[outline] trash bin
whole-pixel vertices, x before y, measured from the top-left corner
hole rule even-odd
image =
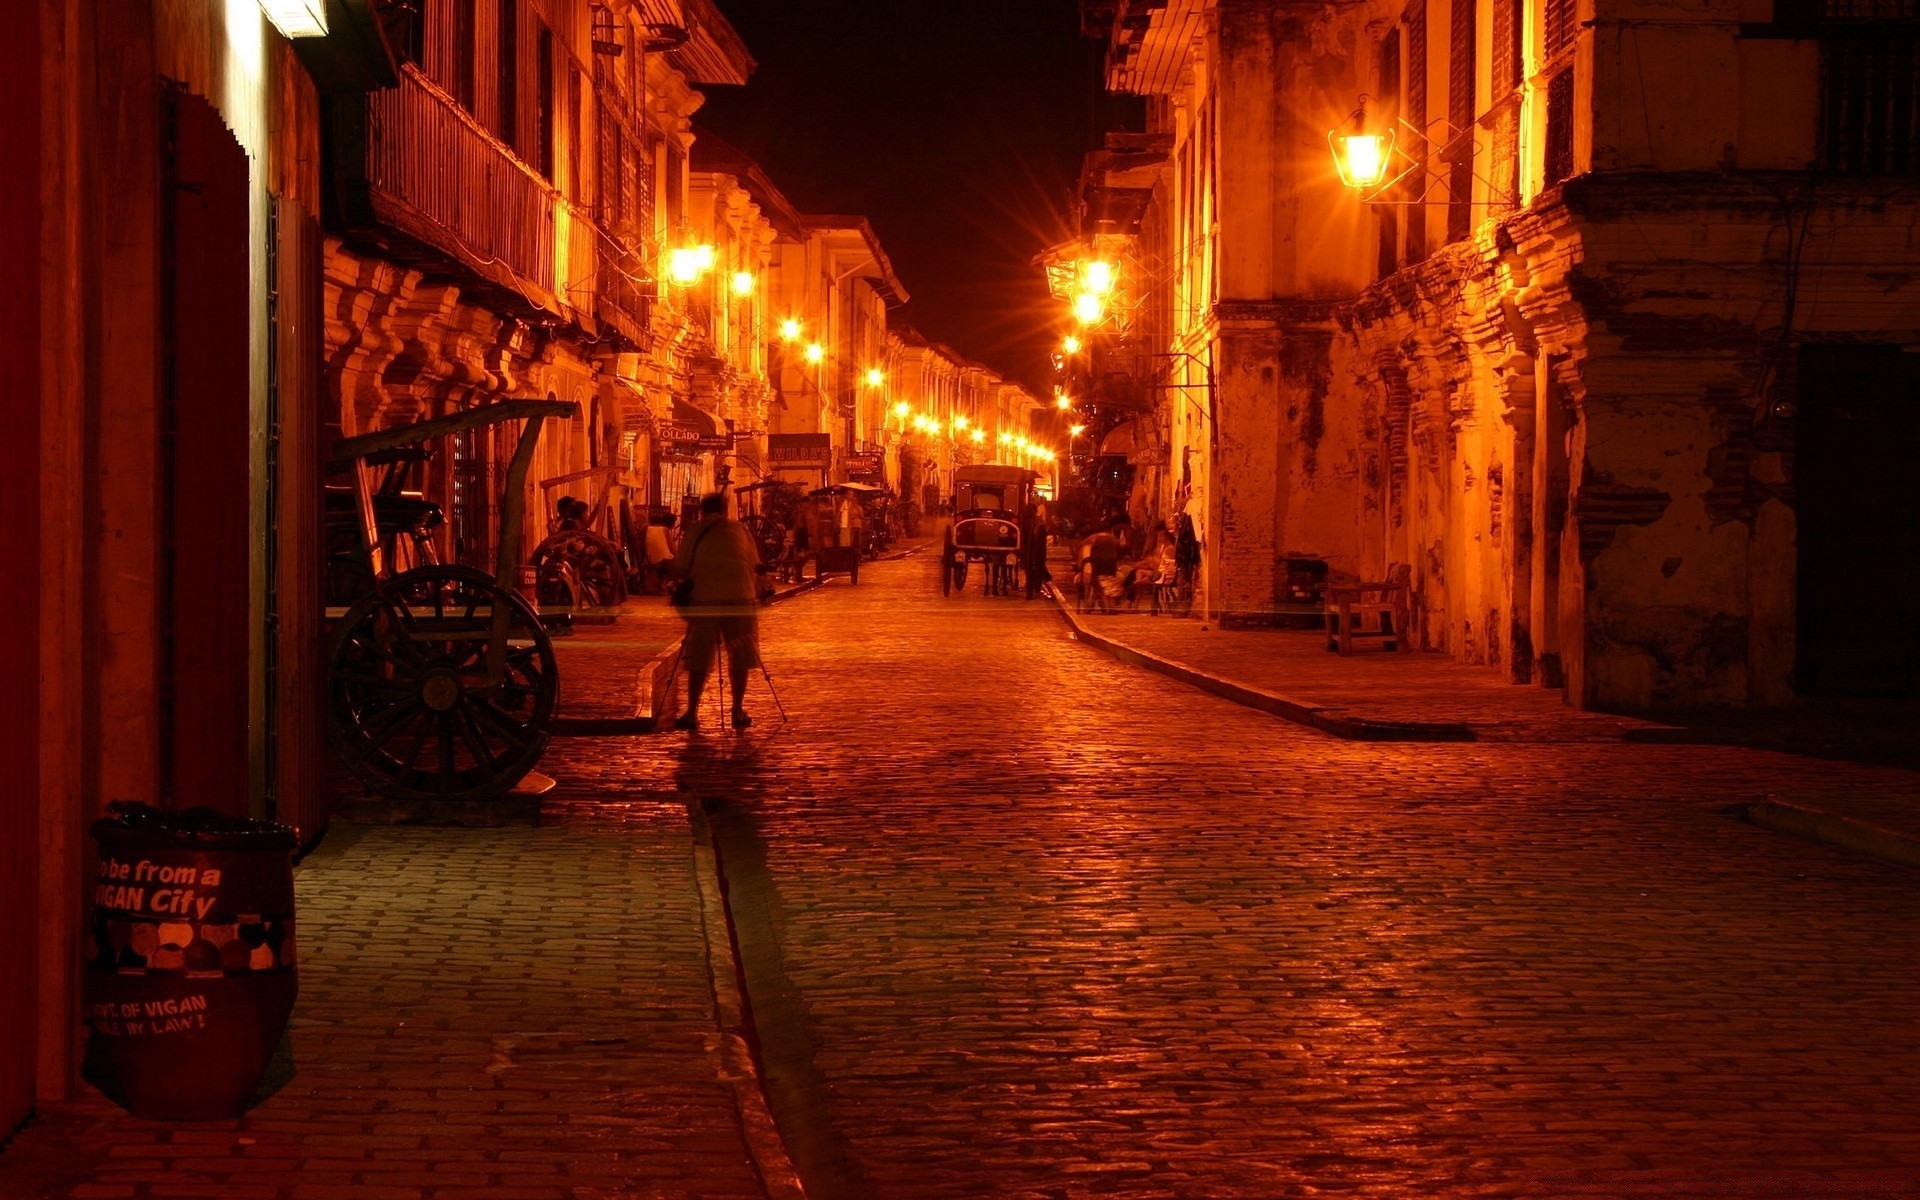
[[[173,813],[142,804],[116,803],[92,829],[99,851],[92,915],[93,950],[88,963],[86,1000],[94,1047],[114,1074],[129,1112],[142,1117],[175,1120],[221,1119],[241,1115],[262,1078],[290,1016],[297,990],[292,869],[296,835],[285,826],[230,817],[204,807]]]

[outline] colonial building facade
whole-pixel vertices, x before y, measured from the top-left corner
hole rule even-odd
[[[1262,619],[1303,560],[1367,579],[1411,567],[1417,643],[1566,693],[1580,707],[1782,703],[1798,694],[1911,692],[1920,658],[1909,580],[1920,563],[1911,492],[1897,483],[1914,453],[1920,334],[1914,174],[1920,167],[1911,4],[1721,3],[1702,9],[1593,0],[1392,0],[1307,9],[1258,0],[1087,0],[1084,22],[1107,46],[1107,86],[1146,98],[1147,126],[1090,157],[1083,185],[1084,254],[1120,263],[1120,292],[1093,337],[1101,395],[1154,413],[1147,432],[1166,449],[1159,513],[1184,505],[1201,530],[1207,607],[1227,619]],[[1887,637],[1862,638],[1849,601],[1899,591]]]

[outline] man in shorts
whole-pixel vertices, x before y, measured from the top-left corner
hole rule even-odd
[[[752,723],[743,705],[749,674],[759,664],[757,619],[758,575],[761,565],[754,538],[743,524],[726,516],[726,499],[716,492],[701,499],[699,520],[684,532],[675,562],[677,577],[692,581],[691,600],[682,610],[688,626],[683,650],[688,672],[687,710],[675,723],[675,729],[694,730],[702,694],[720,642],[726,645],[732,694],[732,726],[743,730]]]

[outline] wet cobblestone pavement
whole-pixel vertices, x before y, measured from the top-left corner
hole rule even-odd
[[[612,756],[585,742],[557,745],[547,768],[568,786],[608,793],[669,782],[701,796],[718,830],[775,1106],[813,1197],[1758,1196],[1906,1195],[1920,1186],[1920,873],[1740,823],[1726,810],[1775,790],[1810,796],[1916,792],[1914,775],[1724,748],[1599,742],[1376,745],[1337,741],[1076,646],[1046,604],[939,596],[928,559],[882,565],[766,614],[766,651],[792,722],[782,726],[758,683],[750,737],[722,734],[709,707],[704,733],[628,741]]]
[[[755,1086],[744,1044],[717,1014],[707,923],[687,807],[677,796],[652,794],[586,806],[549,802],[538,829],[337,828],[297,875],[302,944],[301,997],[266,1099],[240,1120],[177,1124],[131,1118],[92,1089],[40,1116],[0,1156],[0,1196],[8,1200],[619,1200],[638,1197],[743,1200],[770,1195],[745,1128],[737,1088]]]

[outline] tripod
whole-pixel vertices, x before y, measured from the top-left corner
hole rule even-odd
[[[732,678],[731,668],[732,653],[726,639],[722,636],[717,642],[714,674],[727,682],[729,694]],[[759,670],[784,725],[791,720],[764,661],[764,652],[757,652]],[[717,688],[713,692],[716,719],[724,725],[727,715],[725,705],[721,698],[722,690]],[[689,665],[689,678],[691,678],[691,666]]]

